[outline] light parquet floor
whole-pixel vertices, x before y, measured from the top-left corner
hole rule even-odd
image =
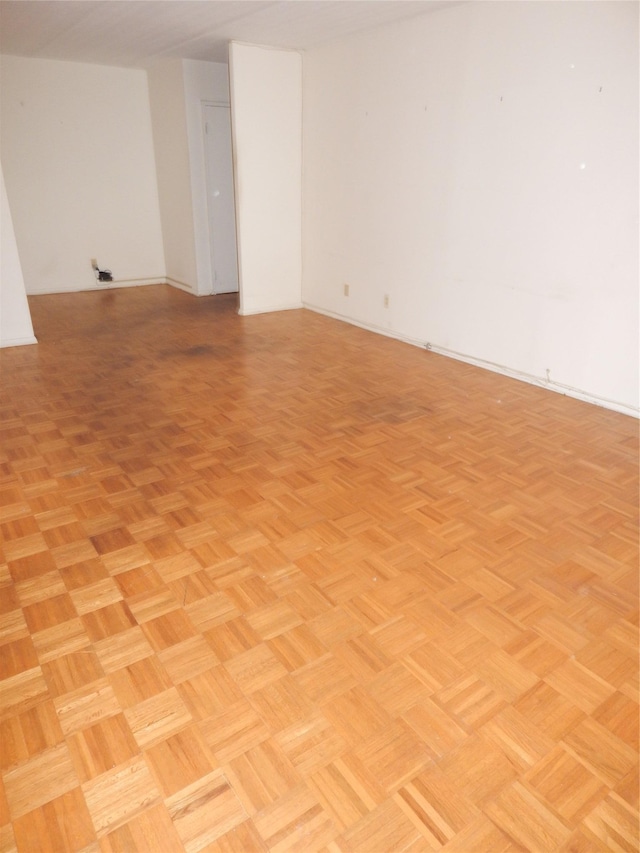
[[[0,850],[4,851],[180,851],[218,853],[309,851],[376,853],[384,851],[635,851],[638,843],[638,424],[634,419],[501,377],[303,310],[241,318],[231,296],[198,299],[161,287],[34,297],[30,301],[39,346],[0,350],[1,718]]]

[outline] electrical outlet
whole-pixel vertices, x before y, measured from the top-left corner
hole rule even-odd
[[[98,259],[92,258],[90,261],[92,269],[96,270],[98,269],[97,260]]]
[[[345,283],[343,286],[343,288],[344,296],[348,297],[349,295],[349,284]]]
[[[389,307],[389,298],[388,294],[385,294],[384,297],[384,307],[387,308]]]

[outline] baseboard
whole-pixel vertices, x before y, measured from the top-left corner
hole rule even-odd
[[[166,277],[163,282],[175,288],[189,293],[193,295],[197,295],[194,290],[192,286],[186,283],[171,277]]]
[[[158,276],[160,277],[127,279],[115,279],[111,282],[99,282],[96,280],[92,285],[80,287],[74,287],[62,289],[48,289],[29,290],[26,295],[30,296],[45,295],[61,293],[84,292],[103,291],[121,288],[165,284],[196,296],[201,295],[196,292],[192,286],[187,283],[169,276]]]
[[[302,303],[298,303],[294,304],[283,304],[271,306],[267,306],[253,309],[246,309],[241,307],[237,314],[243,316],[248,316],[266,313],[271,313],[289,310],[296,310],[305,307]]]
[[[165,284],[167,283],[167,278],[163,276],[161,277],[126,279],[114,279],[113,282],[106,283],[98,281],[96,289],[102,289],[105,287],[133,287],[150,285]]]
[[[97,280],[91,285],[80,287],[73,287],[62,289],[31,289],[27,290],[27,295],[31,296],[55,294],[65,293],[110,290],[119,288],[163,284],[168,283],[168,279],[163,276],[161,277],[126,279],[116,279],[111,282],[98,282]]]
[[[542,377],[515,370],[506,366],[487,361],[419,340],[413,339],[390,330],[370,324],[363,323],[352,318],[325,309],[310,303],[303,303],[304,308],[381,335],[392,338],[417,347],[484,369],[566,396],[623,414],[640,419],[640,409],[618,401],[612,400]]]
[[[35,336],[28,337],[9,339],[0,340],[0,348],[5,348],[21,346],[28,345],[37,344],[38,342]]]

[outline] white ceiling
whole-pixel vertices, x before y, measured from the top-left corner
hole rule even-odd
[[[164,58],[174,57],[226,62],[230,40],[302,50],[449,5],[456,0],[0,0],[0,52],[14,55],[132,67],[147,67]]]

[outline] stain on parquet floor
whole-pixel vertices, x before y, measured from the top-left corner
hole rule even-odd
[[[333,853],[391,851],[634,851],[638,843],[638,426],[635,420],[419,350],[306,311],[239,318],[232,297],[195,298],[163,286],[30,298],[38,346],[0,350],[0,686],[0,850],[5,851],[329,851]]]

